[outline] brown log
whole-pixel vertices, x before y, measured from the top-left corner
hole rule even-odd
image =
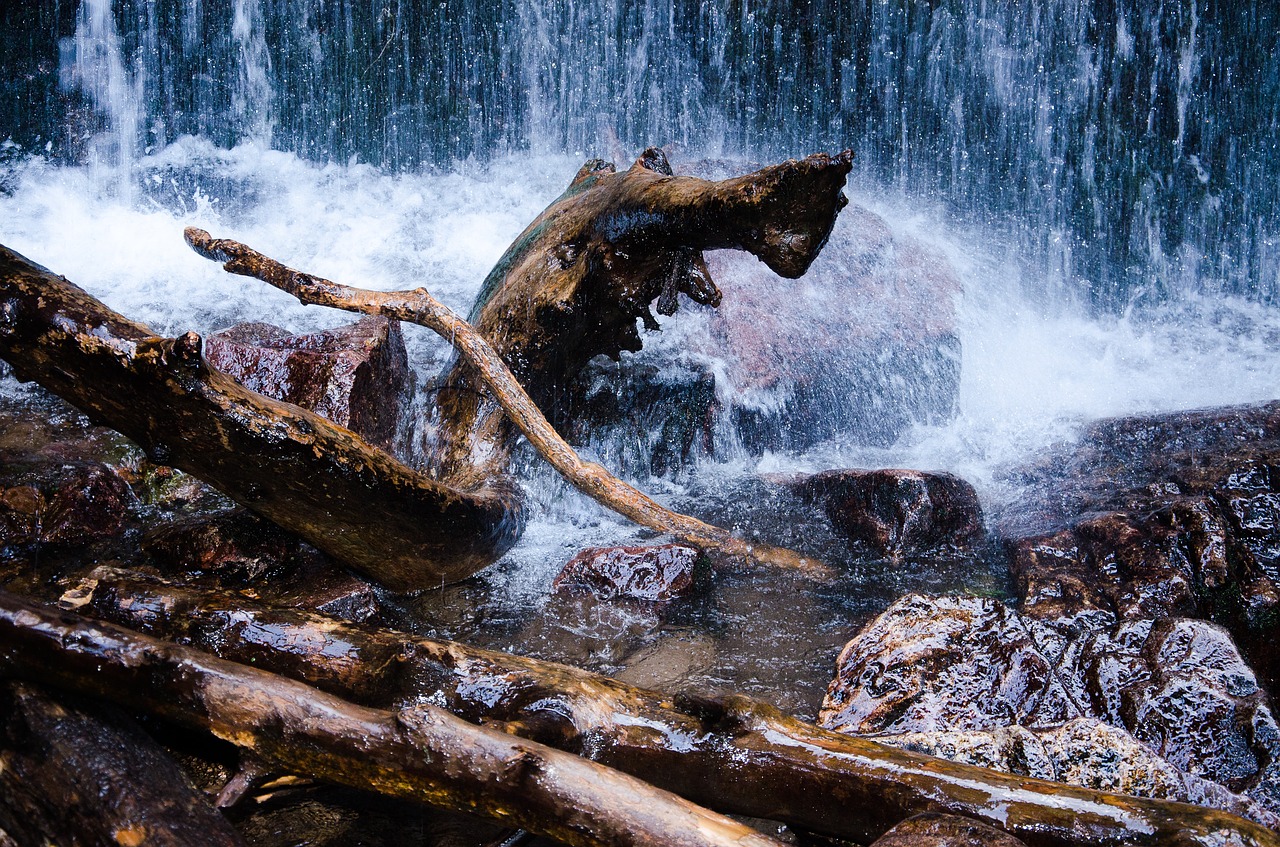
[[[236,847],[244,843],[230,824],[190,782],[170,756],[132,721],[97,702],[91,707],[64,696],[57,697],[29,683],[0,683],[0,831],[25,844],[55,844],[64,847],[96,847],[102,845],[169,847]]]
[[[284,674],[374,706],[430,699],[469,721],[497,723],[513,733],[583,755],[722,811],[780,820],[811,831],[867,843],[909,815],[930,811],[960,814],[999,827],[1035,847],[1075,845],[1280,845],[1275,832],[1225,812],[1178,803],[1122,796],[1007,774],[916,754],[811,726],[747,697],[673,698],[570,667],[391,631],[357,627],[296,610],[272,609],[237,596],[187,589],[102,568],[83,587],[63,599],[87,612]]]
[[[0,355],[22,380],[33,380],[139,444],[155,461],[189,472],[324,551],[395,590],[435,587],[464,577],[491,563],[514,543],[524,526],[519,491],[504,477],[464,490],[417,473],[343,428],[303,409],[253,393],[206,364],[201,354],[202,339],[194,333],[166,339],[116,313],[68,281],[0,245]]]
[[[624,774],[576,756],[466,722],[425,702],[393,712],[359,706],[296,681],[114,626],[62,613],[0,591],[0,674],[40,680],[84,694],[98,696],[192,727],[204,729],[242,749],[256,761],[297,774],[462,811],[482,813],[509,824],[584,847],[780,847],[779,841]]]

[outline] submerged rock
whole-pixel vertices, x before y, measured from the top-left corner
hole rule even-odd
[[[934,550],[944,547],[959,549],[971,547],[984,536],[982,510],[975,491],[969,483],[951,474],[910,470],[885,469],[881,470],[832,470],[813,475],[791,484],[791,489],[807,500],[823,505],[835,529],[853,541],[879,555],[892,556],[902,553]]]
[[[296,335],[266,323],[243,323],[205,338],[204,354],[211,364],[256,392],[309,409],[361,435],[372,444],[389,448],[395,441],[400,412],[408,402],[412,387],[405,348],[398,322],[379,317],[366,317],[351,325],[316,333]]]
[[[630,547],[586,548],[569,561],[554,581],[554,592],[565,596],[591,595],[601,599],[622,599],[663,603],[687,594],[695,588],[698,567],[705,564],[704,554],[696,548],[680,544]]]
[[[1280,732],[1258,682],[1224,629],[1202,620],[1173,619],[1117,621],[1111,613],[1099,611],[1052,623],[1021,615],[989,598],[907,595],[870,623],[845,647],[819,717],[821,726],[877,738],[939,755],[1040,777],[1208,804],[1248,813],[1266,824],[1280,808]]]

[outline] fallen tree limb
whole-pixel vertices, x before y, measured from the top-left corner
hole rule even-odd
[[[474,329],[423,288],[399,292],[375,292],[335,283],[288,267],[239,242],[229,239],[215,239],[207,232],[190,226],[184,232],[187,243],[202,256],[222,263],[228,272],[256,278],[296,297],[300,302],[383,316],[428,327],[450,342],[466,359],[506,413],[542,457],[572,485],[600,503],[639,524],[694,545],[730,556],[798,570],[813,576],[827,578],[833,574],[822,563],[787,549],[746,541],[723,529],[666,508],[597,464],[583,461],[547,420],[495,349]],[[474,474],[479,466],[452,465],[455,479],[459,473]]]
[[[1076,845],[1280,845],[1275,832],[1225,812],[1178,803],[1129,797],[1036,780],[920,755],[814,727],[746,697],[672,698],[570,667],[391,631],[361,628],[304,612],[266,607],[241,597],[184,588],[114,570],[104,569],[63,600],[92,614],[296,678],[363,703],[384,706],[428,698],[468,721],[492,723],[518,735],[580,754],[722,811],[780,820],[808,830],[867,843],[904,818],[923,811],[945,811],[986,821],[1037,847]]]
[[[756,831],[597,763],[469,723],[426,703],[392,712],[355,705],[296,681],[114,626],[64,614],[0,591],[0,675],[42,679],[46,683],[97,696],[214,733],[267,764],[294,773],[462,811],[478,812],[573,845],[600,847],[780,847],[779,843]]]
[[[0,830],[24,844],[55,844],[61,847],[94,847],[108,844],[123,847],[243,847],[243,841],[230,824],[188,780],[170,756],[127,717],[103,709],[99,703],[90,708],[27,683],[0,683]]]
[[[21,379],[34,381],[136,442],[157,462],[186,471],[384,585],[399,590],[433,587],[465,577],[494,561],[515,542],[523,528],[522,495],[506,476],[464,490],[417,473],[348,431],[311,412],[253,393],[208,365],[201,355],[202,339],[195,333],[166,339],[116,313],[68,281],[0,245],[0,355]]]

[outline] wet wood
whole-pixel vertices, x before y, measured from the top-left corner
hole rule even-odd
[[[778,820],[818,833],[868,843],[905,818],[926,811],[957,813],[1000,828],[1032,845],[1280,845],[1275,832],[1225,812],[1171,802],[1128,797],[1017,776],[920,755],[814,727],[747,697],[673,698],[570,667],[391,631],[358,627],[299,611],[268,608],[242,597],[183,588],[105,568],[63,600],[84,611],[286,675],[370,705],[383,707],[430,698],[456,715],[591,758],[720,811]]]
[[[112,311],[76,285],[0,245],[0,355],[21,379],[35,381],[100,422],[133,439],[157,462],[191,473],[248,507],[388,587],[399,590],[435,587],[467,576],[494,561],[514,543],[524,526],[520,493],[505,476],[467,487],[448,485],[414,471],[350,432],[311,412],[255,394],[208,365],[201,355],[202,339],[194,333],[166,339]]]
[[[184,236],[199,254],[223,263],[227,271],[260,279],[306,302],[425,325],[451,342],[460,355],[435,386],[438,439],[431,464],[440,479],[463,488],[507,474],[511,450],[519,433],[574,487],[637,523],[701,547],[826,578],[832,575],[823,564],[786,549],[744,541],[723,529],[666,509],[596,464],[583,461],[556,432],[544,415],[592,357],[641,349],[637,320],[656,327],[650,308],[656,300],[659,313],[673,314],[680,293],[702,304],[718,305],[721,297],[702,260],[703,249],[734,248],[751,251],[781,275],[799,276],[823,248],[846,197],[840,192],[851,166],[852,154],[817,154],[718,182],[673,175],[663,152],[653,147],[623,174],[598,159],[585,164],[566,191],[527,227],[487,277],[468,323],[422,289],[383,293],[354,288],[290,268],[241,243],[189,227]]]
[[[187,779],[172,758],[130,719],[99,703],[78,702],[23,682],[0,683],[0,831],[22,844],[55,844],[61,847],[96,847],[102,845],[172,847],[236,847],[244,843],[231,825]]]
[[[284,771],[456,810],[481,813],[514,826],[584,847],[780,847],[779,843],[748,827],[586,759],[469,723],[424,702],[392,711],[359,706],[293,680],[115,626],[65,614],[0,591],[0,675],[40,679],[47,684],[106,699],[211,733],[238,746],[255,761]]]
[[[584,461],[552,426],[495,349],[475,330],[422,287],[411,291],[383,293],[355,288],[292,269],[238,241],[215,238],[198,228],[187,228],[184,235],[189,245],[203,256],[223,263],[228,272],[257,278],[297,297],[301,302],[384,316],[430,328],[447,340],[461,353],[505,414],[548,463],[578,490],[637,523],[699,547],[733,557],[796,570],[825,580],[834,574],[819,561],[787,549],[740,539],[729,531],[666,508],[596,463]],[[478,478],[505,475],[510,446],[505,444],[475,463],[447,463],[444,469],[445,481],[461,485],[472,485]]]

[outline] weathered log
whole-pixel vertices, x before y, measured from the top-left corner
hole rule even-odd
[[[584,462],[548,421],[504,361],[483,336],[422,288],[410,291],[385,293],[358,289],[289,268],[254,249],[232,239],[213,239],[208,232],[193,227],[185,229],[186,242],[202,256],[222,262],[228,272],[257,278],[295,296],[304,303],[380,315],[425,326],[451,342],[469,364],[506,416],[555,470],[583,493],[639,524],[672,535],[691,544],[737,558],[748,558],[823,578],[831,576],[830,569],[817,560],[784,548],[745,541],[724,529],[665,508],[596,463]],[[474,463],[448,462],[441,471],[449,483],[469,486],[481,478],[506,474],[510,446],[508,438],[483,458],[471,452]],[[458,431],[462,424],[442,424],[445,435]],[[496,429],[506,428],[496,417],[489,419]]]
[[[976,818],[1011,833],[1031,845],[1211,845],[1219,843],[1280,846],[1280,838],[1257,824],[1224,812],[1171,802],[1127,797],[1007,774],[916,754],[808,725],[760,702],[736,695],[717,698],[669,697],[571,667],[391,631],[356,627],[305,612],[269,608],[240,597],[187,589],[107,568],[63,600],[90,613],[292,677],[367,704],[383,706],[429,698],[466,720],[499,724],[511,733],[580,754],[722,811],[780,820],[808,830],[867,843],[904,818],[925,811],[944,811]]]
[[[674,314],[679,292],[700,303],[717,306],[722,298],[701,257],[705,249],[730,248],[750,251],[777,273],[793,278],[804,273],[826,243],[840,210],[848,203],[841,190],[852,165],[852,153],[820,154],[767,167],[747,175],[716,182],[674,175],[662,150],[650,147],[625,173],[615,173],[614,165],[597,159],[585,163],[564,193],[527,226],[489,274],[467,320],[490,342],[537,404],[546,412],[589,360],[602,353],[617,359],[621,352],[641,350],[637,318],[650,328],[658,327],[649,307],[656,300],[659,313]],[[458,359],[439,381],[439,405],[448,424],[437,455],[442,468],[480,466],[485,457],[505,455],[511,444],[509,425],[466,359]]]
[[[0,674],[26,678],[105,698],[192,727],[208,730],[269,766],[315,778],[462,811],[477,812],[572,845],[610,847],[780,847],[778,841],[629,776],[579,757],[469,723],[425,702],[393,712],[359,706],[293,680],[112,625],[62,613],[0,591]]]
[[[68,281],[0,245],[0,355],[22,380],[33,380],[139,444],[156,461],[189,472],[329,554],[396,590],[432,587],[464,577],[491,563],[514,543],[524,526],[520,494],[506,476],[463,490],[417,473],[343,428],[305,410],[255,394],[209,366],[201,356],[201,338],[194,333],[166,339],[116,313]]]
[[[90,708],[24,682],[0,683],[0,830],[23,844],[56,844],[62,847],[96,847],[102,845],[172,847],[235,847],[244,843],[230,824],[190,782],[168,754],[128,718],[100,707]]]

